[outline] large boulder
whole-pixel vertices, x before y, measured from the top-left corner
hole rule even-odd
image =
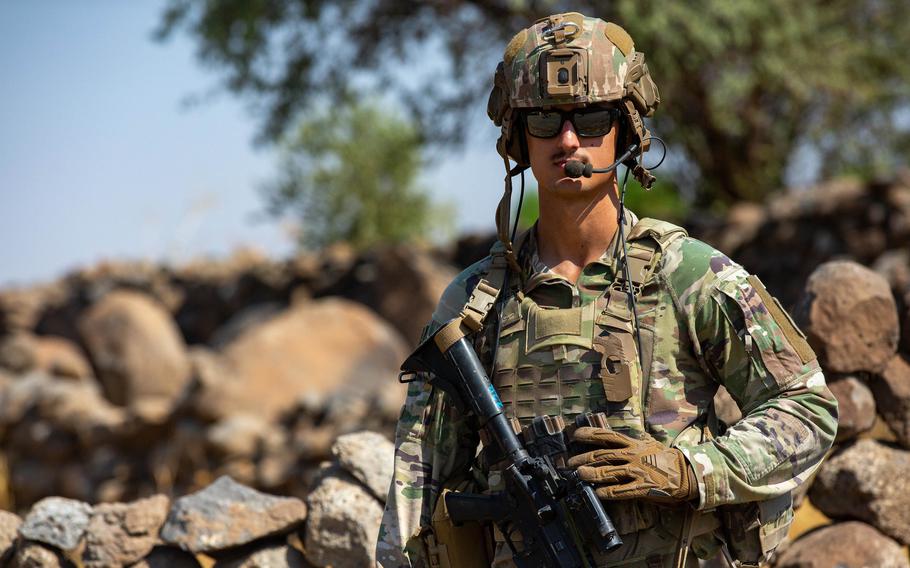
[[[65,338],[49,336],[36,336],[27,332],[20,332],[0,338],[0,367],[19,374],[36,370],[60,377],[79,379],[90,377],[92,373],[91,367],[79,347]]]
[[[56,459],[68,459],[70,451],[75,451],[77,447],[90,448],[110,438],[125,423],[126,417],[123,410],[110,404],[101,394],[96,384],[92,382],[63,381],[38,373],[32,373],[18,379],[8,386],[0,398],[0,426],[7,428],[6,448],[14,448],[19,452],[52,462]]]
[[[244,333],[248,329],[264,323],[276,316],[285,309],[285,305],[275,302],[255,304],[242,309],[233,315],[220,327],[213,333],[208,343],[213,349],[221,349]]]
[[[881,374],[872,379],[871,384],[878,408],[879,413],[899,442],[905,448],[910,449],[910,363],[902,354],[893,357]]]
[[[0,290],[0,336],[34,330],[44,308],[47,302],[53,298],[65,294],[61,286],[52,285],[12,288]]]
[[[838,402],[838,426],[836,441],[841,442],[854,438],[860,433],[870,430],[874,425],[876,417],[876,409],[875,400],[871,391],[867,385],[856,377],[851,375],[833,377],[828,386]]]
[[[21,332],[4,336],[0,336],[0,369],[16,374],[21,374],[26,372],[35,368],[36,364],[34,350],[34,346],[30,334]]]
[[[62,337],[44,336],[37,336],[36,341],[36,358],[37,368],[50,374],[56,376],[78,379],[92,377],[91,367],[80,348],[72,342]]]
[[[106,568],[112,566],[126,566],[137,562],[149,554],[158,540],[158,533],[166,518],[170,502],[165,495],[158,495],[129,503],[98,504],[94,507],[85,534],[86,545],[81,556],[83,568]]]
[[[228,370],[232,378],[223,382],[203,382],[198,398],[207,399],[205,405],[209,414],[221,417],[242,412],[259,415],[269,421],[294,407],[298,397],[304,393],[319,395],[341,390],[353,392],[377,392],[388,387],[397,375],[400,363],[407,354],[404,342],[395,330],[362,305],[341,299],[328,298],[290,308],[278,316],[243,333],[225,348],[223,361],[213,366]]]
[[[361,255],[351,269],[333,286],[319,292],[323,295],[339,295],[368,305],[400,331],[409,345],[416,346],[424,325],[428,322],[444,290],[457,274],[455,269],[434,259],[428,252],[412,246],[396,245],[375,248]]]
[[[906,545],[910,544],[910,475],[910,452],[890,447],[870,439],[861,439],[822,464],[809,492],[810,501],[830,519],[858,519],[873,525],[879,530]]]
[[[191,395],[191,407],[198,418],[206,422],[217,422],[239,414],[251,414],[243,410],[242,394],[249,386],[245,380],[239,376],[231,364],[218,352],[203,346],[191,346],[188,351],[195,386]]]
[[[129,290],[146,295],[170,312],[181,300],[181,292],[172,285],[171,276],[168,269],[150,261],[103,261],[94,265],[75,270],[46,288],[45,298],[39,316],[32,329],[40,335],[60,336],[79,343],[82,339],[78,324],[86,310],[116,290]]]
[[[342,470],[335,467],[324,470],[318,484],[308,497],[309,516],[306,527],[304,547],[307,560],[318,566],[331,566],[335,568],[355,568],[375,565],[375,550],[382,513],[382,505],[374,496],[352,477]]]
[[[190,379],[191,369],[184,342],[170,314],[160,305],[144,294],[126,290],[117,290],[107,295],[88,310],[79,323],[81,334],[108,397],[115,404],[128,406],[142,412],[144,408],[154,408],[161,414],[166,414],[184,392]]]
[[[871,526],[860,522],[844,522],[820,528],[805,535],[794,542],[780,555],[774,565],[779,568],[910,568],[910,560],[897,542],[881,533]]]
[[[825,369],[832,372],[847,373],[861,371],[880,372],[896,352],[899,336],[899,326],[896,304],[888,283],[882,276],[853,261],[833,261],[822,264],[811,275],[806,286],[806,293],[795,314]]]
[[[176,500],[161,532],[161,538],[164,542],[194,553],[219,551],[248,544],[259,539],[292,531],[304,522],[306,515],[306,505],[297,498],[271,496],[241,485],[226,476],[222,476],[203,490]]]
[[[385,502],[393,474],[394,445],[384,436],[378,433],[366,431],[344,435],[339,437],[332,448],[332,452],[338,461],[339,465],[369,489],[372,494],[381,501]]]
[[[205,258],[174,269],[173,279],[183,293],[183,300],[175,314],[176,321],[188,342],[192,344],[211,343],[216,331],[232,317],[250,306],[266,303],[287,304],[289,292],[289,275],[284,264],[271,261],[260,253],[250,249],[238,249],[228,258],[215,261]]]

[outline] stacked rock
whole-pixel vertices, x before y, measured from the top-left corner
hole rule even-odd
[[[305,504],[301,499],[264,494],[224,476],[198,492],[171,501],[161,494],[127,503],[108,503],[93,505],[67,498],[49,497],[37,502],[22,520],[12,513],[0,512],[0,565],[21,568],[36,566],[55,567],[111,568],[121,566],[156,568],[252,568],[256,567],[291,568],[332,566],[338,568],[374,565],[374,551],[382,507],[392,473],[392,443],[378,433],[364,432],[341,436],[332,449],[336,460],[323,464],[318,483]]]
[[[900,568],[910,567],[906,547],[910,544],[910,442],[907,432],[910,421],[910,367],[904,354],[898,352],[900,330],[898,308],[889,282],[882,275],[851,261],[833,261],[820,265],[808,279],[805,296],[793,314],[818,355],[831,389],[839,402],[838,433],[834,451],[822,464],[808,488],[808,497],[812,505],[832,522],[805,534],[787,546],[773,564],[778,567],[799,568],[886,566]]]
[[[360,253],[341,246],[279,262],[244,253],[220,262],[202,262],[174,269],[146,263],[104,264],[74,273],[50,285],[0,291],[0,461],[10,472],[8,483],[0,487],[0,508],[23,511],[44,497],[54,495],[90,502],[127,501],[158,492],[174,496],[194,490],[200,480],[226,474],[257,489],[305,498],[336,437],[366,428],[391,436],[407,388],[396,381],[398,369],[454,270],[427,251],[397,245]]]

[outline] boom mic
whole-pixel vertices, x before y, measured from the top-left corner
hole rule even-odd
[[[564,170],[567,176],[573,178],[585,177],[589,178],[595,173],[607,173],[613,171],[622,163],[631,157],[638,149],[638,143],[629,146],[625,153],[609,166],[605,168],[594,168],[591,163],[584,163],[578,160],[568,160],[564,166]]]
[[[578,178],[583,176],[589,178],[591,177],[594,170],[591,163],[583,163],[577,160],[570,160],[565,163],[564,169],[567,176],[573,178]]]

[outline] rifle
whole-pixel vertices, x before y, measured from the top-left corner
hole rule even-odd
[[[457,524],[474,521],[494,522],[505,536],[517,568],[582,568],[594,564],[591,548],[605,554],[621,546],[622,541],[590,485],[579,480],[575,471],[557,470],[552,458],[560,448],[540,442],[534,444],[537,455],[533,455],[525,448],[502,411],[503,406],[473,347],[464,336],[455,341],[440,336],[449,326],[445,326],[423,342],[402,365],[400,378],[420,372],[426,373],[431,384],[448,393],[459,408],[470,410],[508,464],[504,469],[505,491],[490,495],[452,493],[446,494],[445,503],[451,518]],[[523,545],[519,551],[510,536],[515,529],[522,535]],[[544,427],[539,420],[531,428],[539,431]]]

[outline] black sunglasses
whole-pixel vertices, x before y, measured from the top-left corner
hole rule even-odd
[[[565,121],[569,120],[578,135],[584,137],[594,137],[606,135],[611,129],[614,121],[620,119],[620,109],[613,107],[589,107],[569,111],[551,110],[543,110],[529,111],[525,113],[525,119],[529,134],[538,138],[552,138],[559,134]]]

